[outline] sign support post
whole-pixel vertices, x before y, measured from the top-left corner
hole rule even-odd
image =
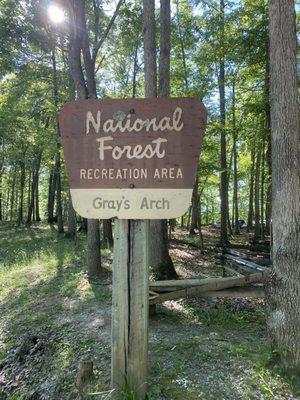
[[[122,389],[126,387],[134,392],[139,400],[144,400],[146,392],[147,380],[148,346],[148,320],[149,298],[149,281],[148,248],[149,220],[116,220],[115,225],[113,276],[112,324],[112,385],[122,397]]]
[[[172,219],[183,215],[190,204],[206,121],[206,111],[203,105],[193,98],[148,98],[146,99],[132,99],[78,100],[65,105],[59,116],[62,140],[73,206],[78,214],[89,219],[106,219],[115,218],[115,237],[113,273],[112,334],[112,385],[116,390],[117,397],[124,398],[123,390],[133,392],[138,400],[144,400],[146,395],[148,346],[149,284],[149,219]]]

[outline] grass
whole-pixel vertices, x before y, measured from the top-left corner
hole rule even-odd
[[[38,227],[17,229],[1,225],[0,230],[0,399],[21,400],[46,396],[52,400],[75,400],[78,394],[74,385],[77,365],[81,357],[91,354],[94,364],[95,377],[88,387],[84,399],[110,399],[110,314],[111,294],[109,266],[97,280],[89,281],[85,269],[85,236],[80,234],[75,240],[66,239],[54,230],[42,225]],[[238,399],[296,399],[299,393],[293,384],[295,380],[284,375],[279,366],[272,362],[273,358],[266,337],[263,304],[249,301],[233,301],[183,300],[175,303],[175,307],[171,308],[166,305],[158,307],[158,315],[150,321],[149,400]],[[27,355],[22,362],[16,359],[15,353],[26,334],[37,336],[42,344],[40,348]],[[123,400],[133,400],[134,396],[129,384],[124,386]],[[105,263],[109,252],[104,249],[103,254]]]

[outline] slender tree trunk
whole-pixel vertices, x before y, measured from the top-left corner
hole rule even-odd
[[[97,98],[95,79],[95,66],[94,59],[91,54],[85,16],[85,0],[73,0],[71,2],[70,43],[69,60],[71,73],[77,93],[79,98]],[[88,272],[91,277],[97,275],[101,270],[100,236],[99,221],[98,219],[89,219],[87,222],[87,262]],[[81,50],[82,52],[86,75],[86,84],[85,81],[81,61]]]
[[[220,40],[221,44],[222,52],[220,59],[219,72],[219,86],[220,108],[220,118],[221,140],[221,155],[220,159],[221,163],[221,171],[220,175],[221,179],[220,191],[221,205],[221,233],[220,239],[221,245],[225,246],[229,243],[227,227],[228,221],[228,184],[227,171],[226,148],[226,111],[225,88],[225,52],[224,48],[225,32],[225,9],[224,0],[220,0],[220,13],[221,23]]]
[[[136,98],[136,85],[138,69],[138,51],[139,47],[137,43],[135,50],[134,57],[133,73],[132,84],[132,98]]]
[[[63,218],[62,198],[61,175],[61,162],[60,147],[61,149],[60,140],[57,143],[57,148],[55,158],[55,167],[54,171],[56,186],[54,190],[56,189],[56,207],[57,221],[58,233],[64,233]],[[56,111],[58,108],[58,90],[57,71],[56,54],[56,50],[55,45],[52,52],[52,61],[53,83],[53,98],[54,104]],[[59,138],[60,134],[59,124],[57,118],[56,131]]]
[[[260,237],[261,232],[260,223],[260,178],[261,156],[261,149],[259,148],[257,153],[255,169],[255,173],[254,194],[254,207],[255,223],[254,236],[254,240],[258,240]]]
[[[27,225],[31,225],[32,217],[34,214],[35,207],[38,207],[38,196],[36,195],[38,188],[39,171],[41,162],[42,152],[39,150],[36,158],[33,164],[32,171],[32,179],[30,189],[30,193],[31,191],[29,198],[30,200],[28,209],[27,222],[26,220]],[[37,217],[37,214],[34,216]],[[30,181],[30,177],[29,175],[29,179]]]
[[[26,224],[29,225],[31,224],[32,220],[32,216],[34,204],[34,171],[33,173],[34,165],[32,168],[32,172],[31,170],[29,170],[28,179],[28,208]],[[32,180],[31,178],[32,175]]]
[[[3,212],[2,217],[4,221],[6,221],[8,220],[9,208],[11,193],[11,186],[9,186],[7,191],[7,195],[6,200],[3,206]]]
[[[27,200],[27,211],[29,215],[29,212],[31,201],[34,202],[34,197],[32,195],[32,178],[31,180],[32,175],[32,171],[29,167],[28,170],[28,183]],[[28,224],[28,216],[27,219],[26,224]],[[31,222],[31,214],[30,216],[30,224]],[[31,212],[32,214],[32,210],[31,208]]]
[[[188,212],[187,223],[186,227],[189,232],[191,220],[191,214],[192,208],[190,205]]]
[[[3,208],[2,201],[2,172],[0,169],[0,221],[4,220],[3,219],[3,211],[2,206]]]
[[[36,173],[36,180],[35,197],[35,214],[36,222],[40,222],[41,220],[40,216],[39,199],[39,169]]]
[[[177,277],[172,260],[169,254],[168,243],[168,225],[166,220],[150,220],[150,246],[149,259],[151,268],[156,279],[173,279]],[[145,97],[156,97],[157,93],[156,62],[155,23],[155,8],[154,1],[150,0],[144,0],[144,49],[145,71]],[[161,0],[160,7],[161,5],[160,24],[161,29],[160,36],[160,51],[159,74],[159,89],[158,91],[160,96],[169,96],[170,74],[169,76],[170,56],[170,0]]]
[[[75,237],[76,235],[76,230],[77,226],[76,215],[75,211],[73,207],[70,193],[70,189],[68,192],[68,218],[67,231],[65,235],[66,237],[71,238]]]
[[[18,226],[20,226],[23,222],[23,208],[24,196],[25,178],[25,163],[22,161],[19,162],[20,168],[20,196],[19,200],[18,219]]]
[[[199,195],[199,202],[198,223],[199,233],[200,243],[200,247],[202,254],[204,251],[204,243],[202,231],[202,216],[201,199]]]
[[[155,18],[155,0],[143,0],[144,18],[144,63],[145,85],[145,97],[157,97],[157,77],[156,54],[156,41],[155,37],[156,33]]]
[[[12,172],[13,176],[12,185],[12,189],[10,203],[10,222],[12,222],[14,217],[15,198],[15,193],[16,175],[16,170],[14,166]]]
[[[3,181],[4,163],[4,152],[3,150],[3,155],[2,160],[0,164],[0,220],[1,222],[4,218],[4,214],[3,197],[3,189],[2,185]]]
[[[189,232],[190,235],[194,235],[196,234],[195,229],[197,229],[199,224],[199,214],[198,203],[199,199],[198,192],[198,177],[196,177],[196,180],[194,185],[192,197],[191,214],[191,223],[190,227]]]
[[[187,92],[189,86],[188,81],[188,76],[186,60],[186,56],[184,43],[184,39],[183,32],[181,26],[180,16],[179,7],[179,2],[180,1],[176,0],[176,14],[178,30],[180,46],[182,59],[184,87],[184,88]]]
[[[266,289],[268,316],[267,323],[272,344],[275,349],[283,351],[277,351],[286,367],[298,369],[294,376],[298,376],[300,364],[300,252],[300,137],[297,66],[296,57],[297,51],[294,0],[273,0],[269,2],[270,30],[270,64],[271,68],[270,81],[272,149],[272,194],[273,236],[273,270]]]
[[[56,206],[57,224],[58,232],[63,234],[64,230],[63,217],[62,196],[61,175],[60,170],[61,172],[61,161],[60,150],[58,150],[56,154],[55,166],[56,182]]]
[[[47,211],[48,217],[48,223],[53,224],[54,220],[55,220],[54,215],[55,196],[56,180],[56,175],[54,171],[52,170],[50,171],[49,180],[48,199],[48,204],[47,208],[48,212]]]
[[[103,239],[105,247],[110,248],[110,249],[113,248],[114,241],[113,241],[112,222],[110,219],[108,220],[103,220]]]
[[[264,212],[264,195],[265,175],[265,143],[263,143],[262,150],[261,169],[261,185],[260,192],[261,190],[260,197],[260,201],[261,225],[261,239],[264,240],[265,238],[265,231]]]
[[[250,173],[249,192],[249,201],[248,214],[247,231],[249,232],[253,227],[253,220],[254,212],[253,207],[254,181],[255,161],[255,154],[254,150],[251,150],[251,168]]]
[[[233,197],[234,211],[233,215],[234,227],[234,232],[236,235],[240,233],[239,222],[238,198],[238,182],[237,159],[237,139],[236,116],[236,106],[235,83],[235,78],[233,82],[232,103],[232,118],[233,140]]]

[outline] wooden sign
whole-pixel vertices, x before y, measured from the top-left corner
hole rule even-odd
[[[95,100],[78,100],[65,105],[59,115],[59,121],[66,164],[74,209],[83,217],[105,219],[115,217],[122,219],[166,219],[178,217],[185,213],[190,204],[206,121],[206,110],[200,102],[191,98],[153,98],[155,99]]]

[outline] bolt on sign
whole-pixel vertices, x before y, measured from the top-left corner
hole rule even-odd
[[[59,114],[59,121],[72,201],[75,210],[83,217],[106,219],[116,217],[123,219],[168,219],[178,217],[185,213],[190,204],[206,122],[206,109],[200,102],[191,98],[152,98],[154,99],[78,100],[65,105]]]

